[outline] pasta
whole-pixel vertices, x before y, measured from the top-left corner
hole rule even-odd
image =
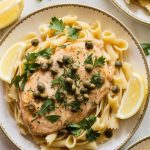
[[[40,145],[41,150],[64,150],[62,149],[80,150],[84,149],[93,150],[97,148],[97,144],[103,143],[111,137],[106,134],[106,132],[112,135],[114,129],[119,129],[119,120],[116,116],[118,110],[124,93],[126,91],[128,82],[132,73],[132,69],[131,64],[125,61],[123,57],[124,51],[128,51],[128,43],[123,39],[116,37],[115,33],[109,30],[102,31],[101,24],[98,20],[93,24],[78,20],[77,16],[68,15],[61,18],[52,17],[50,24],[42,24],[39,28],[39,34],[32,32],[27,34],[21,41],[25,43],[26,48],[19,60],[14,67],[14,76],[12,80],[12,84],[5,83],[6,98],[9,105],[10,111],[17,123],[21,133],[24,135],[30,135],[37,144]],[[38,82],[42,80],[42,84]],[[57,71],[58,67],[60,72]],[[36,89],[34,88],[36,84]],[[74,98],[77,100],[72,100]]]

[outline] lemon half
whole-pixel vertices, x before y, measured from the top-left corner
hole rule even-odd
[[[117,113],[117,117],[121,119],[126,119],[131,117],[136,114],[139,110],[144,100],[145,88],[142,77],[138,74],[136,73],[132,73],[132,74],[129,81],[127,90],[124,94],[122,99],[121,104]]]
[[[0,61],[0,79],[1,79],[6,82],[11,83],[11,81],[14,75],[19,64],[19,61],[23,54],[26,48],[26,44],[23,42],[19,42],[15,44],[8,49],[2,57]]]
[[[8,26],[14,22],[18,19],[24,7],[24,1],[22,0],[4,0],[0,2],[0,29],[4,28]]]

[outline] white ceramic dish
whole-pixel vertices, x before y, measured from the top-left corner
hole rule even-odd
[[[134,144],[127,149],[130,150],[150,150],[150,136],[148,137],[147,137],[143,139],[142,139]]]
[[[103,29],[109,29],[116,33],[116,36],[127,40],[129,44],[129,51],[125,54],[126,58],[132,65],[135,71],[142,75],[149,86],[148,82],[149,75],[148,66],[144,55],[142,50],[137,41],[130,31],[122,24],[116,19],[107,13],[97,9],[87,6],[69,4],[65,5],[58,5],[45,8],[37,11],[31,14],[12,27],[12,28],[4,37],[0,43],[0,55],[2,55],[5,50],[14,43],[20,39],[26,34],[31,31],[38,32],[39,25],[48,22],[52,16],[62,17],[68,14],[76,15],[82,20],[89,22],[91,22],[95,20],[99,20],[101,22]],[[30,138],[27,138],[21,135],[17,126],[14,119],[10,114],[7,107],[7,104],[4,97],[4,91],[3,84],[1,81],[0,86],[0,107],[1,105],[0,114],[0,125],[2,129],[7,136],[19,149],[24,150],[38,150],[38,148]],[[140,124],[147,108],[148,102],[148,96],[146,95],[147,100],[144,104],[141,111],[131,118],[127,120],[120,122],[120,126],[119,130],[115,131],[113,137],[107,142],[103,144],[99,145],[99,149],[108,150],[116,150],[121,148],[131,137],[135,132]]]
[[[113,4],[123,11],[129,16],[133,18],[142,23],[144,23],[150,25],[150,15],[148,11],[146,9],[131,3],[132,4],[128,4],[124,1],[126,0],[112,0]]]

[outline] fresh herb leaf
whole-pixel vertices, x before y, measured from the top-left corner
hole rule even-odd
[[[99,66],[97,67],[102,67],[105,63],[105,57],[101,56],[101,57],[95,59],[94,66],[96,67]]]
[[[77,112],[77,111],[81,111],[80,105],[82,104],[78,101],[76,100],[74,101],[73,101],[69,104],[71,108],[71,110]]]
[[[69,38],[74,40],[78,38],[79,34],[79,30],[78,32],[77,28],[73,27],[68,27],[68,34]]]
[[[95,74],[94,73],[91,79],[91,83],[95,84],[97,88],[101,87],[101,81],[100,74],[98,73]]]
[[[149,56],[150,54],[150,44],[148,43],[142,43],[141,45],[143,49],[146,56]]]
[[[92,55],[94,54],[91,54],[85,59],[84,64],[92,64],[93,66],[93,60]]]
[[[38,63],[26,63],[24,64],[25,68],[25,72],[32,73],[36,71],[40,66]]]
[[[91,129],[87,131],[86,138],[89,142],[95,141],[97,137],[101,136],[100,135],[100,133],[98,133],[98,132]]]
[[[43,104],[40,109],[36,114],[39,115],[44,115],[49,112],[55,110],[55,105],[51,99],[47,99]]]
[[[58,115],[49,115],[51,116],[46,116],[46,120],[47,119],[52,123],[53,123],[59,120],[60,118],[60,116]]]
[[[55,97],[58,102],[63,102],[65,97],[65,94],[58,88],[55,94]]]
[[[68,130],[66,131],[68,131],[74,135],[77,136],[79,136],[82,130],[79,125],[72,123],[68,125],[66,129]]]
[[[25,85],[27,81],[27,74],[25,72],[24,77],[21,83],[20,88],[23,92]]]
[[[72,70],[70,68],[65,74],[65,76],[70,78],[73,79],[77,80],[80,79],[78,74]]]
[[[63,22],[61,18],[59,21],[59,19],[55,17],[54,16],[51,20],[49,27],[51,29],[53,29],[59,32],[63,32],[64,28],[65,28],[65,24]]]
[[[61,85],[65,84],[64,83],[64,79],[61,75],[60,77],[58,77],[53,80],[51,81],[53,82],[51,82],[53,86],[56,85],[60,84]]]

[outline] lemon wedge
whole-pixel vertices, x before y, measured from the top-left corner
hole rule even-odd
[[[142,103],[144,100],[145,87],[141,76],[140,75],[136,73],[132,73],[132,74],[129,81],[127,89],[123,96],[121,103],[121,104],[117,113],[117,117],[121,119],[126,119],[131,117],[138,112],[142,104]]]
[[[0,79],[9,83],[11,83],[11,81],[14,75],[19,64],[19,61],[23,54],[26,48],[26,44],[23,42],[19,42],[13,45],[5,52],[0,61]]]
[[[0,2],[0,29],[4,28],[8,26],[14,22],[18,19],[24,7],[24,1],[22,0],[4,0]]]

